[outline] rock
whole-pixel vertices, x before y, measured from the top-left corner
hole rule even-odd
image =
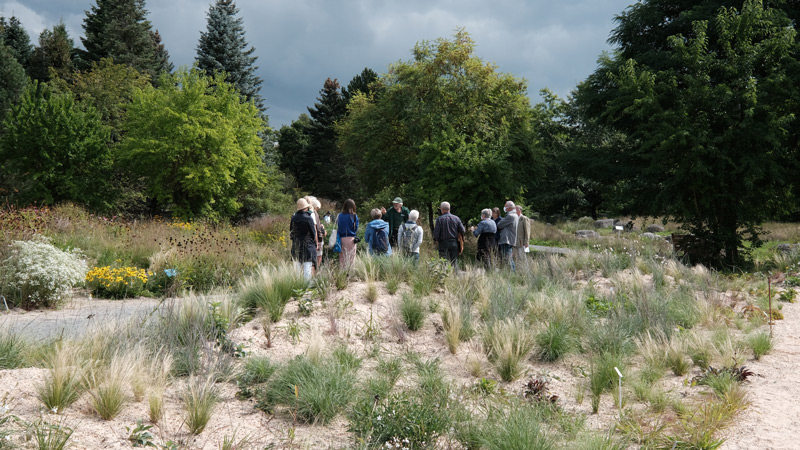
[[[663,239],[662,237],[651,232],[646,232],[641,235],[641,236],[646,239]]]
[[[652,233],[662,232],[665,231],[665,227],[659,224],[651,224],[646,227],[646,231]]]
[[[784,243],[782,244],[778,244],[776,248],[779,252],[786,254],[790,254],[791,253],[800,247],[800,245],[796,244],[788,244]]]
[[[596,231],[592,230],[577,230],[575,233],[577,237],[582,238],[595,238],[599,236],[599,235]]]
[[[614,225],[614,219],[599,219],[601,220],[596,220],[594,223],[595,228],[612,228]]]

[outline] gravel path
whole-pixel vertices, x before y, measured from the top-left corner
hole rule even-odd
[[[0,313],[0,329],[5,329],[19,334],[33,340],[45,340],[55,338],[60,336],[71,337],[81,336],[93,328],[115,321],[126,321],[137,316],[142,316],[150,312],[162,302],[158,299],[145,298],[121,300],[111,300],[93,299],[82,297],[75,297],[58,310],[34,311],[13,310],[9,313],[4,312]],[[0,301],[0,308],[4,308]]]
[[[759,361],[748,361],[747,365],[757,376],[751,377],[747,387],[751,404],[737,419],[735,424],[725,433],[727,440],[721,448],[725,450],[766,449],[800,449],[800,303],[784,304],[782,311],[786,319],[776,322],[773,328],[776,341],[774,350]]]

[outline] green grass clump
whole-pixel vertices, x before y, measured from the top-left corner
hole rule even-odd
[[[316,364],[304,356],[299,356],[291,360],[273,375],[265,387],[256,394],[258,408],[271,413],[277,405],[285,406],[303,422],[326,424],[335,418],[350,402],[354,394],[356,363],[351,357],[342,354],[323,360]]]
[[[773,348],[773,341],[768,332],[760,332],[747,337],[747,343],[752,351],[755,359],[759,360],[761,356],[768,354]]]
[[[414,295],[403,295],[403,296],[400,306],[400,313],[403,321],[410,331],[416,331],[422,328],[427,314],[427,308],[422,299]]]
[[[240,298],[243,305],[249,309],[261,308],[269,316],[273,323],[281,320],[285,307],[296,292],[306,289],[307,285],[300,273],[287,264],[275,267],[263,267],[252,276],[243,279],[240,283]]]
[[[91,398],[91,404],[97,414],[104,420],[112,420],[121,412],[128,399],[126,388],[131,378],[129,371],[133,370],[133,366],[136,362],[130,358],[120,355],[115,355],[109,366],[98,370],[99,374],[90,368],[88,380],[91,387],[89,391]]]
[[[33,442],[37,450],[61,450],[65,449],[73,433],[73,429],[59,424],[51,424],[40,419],[28,425],[28,429],[33,438]]]
[[[83,369],[72,360],[68,349],[61,347],[55,350],[47,378],[37,388],[37,397],[44,405],[49,410],[57,413],[61,412],[76,401],[84,391],[84,385],[82,381],[83,375]]]
[[[24,360],[24,354],[27,344],[21,337],[13,333],[5,331],[0,331],[0,369],[15,369],[23,366]]]
[[[618,376],[614,368],[617,367],[621,372],[624,368],[624,359],[620,354],[608,352],[599,355],[593,358],[589,384],[591,393],[592,413],[597,413],[599,409],[599,405],[601,394],[605,391],[614,387],[618,381]]]
[[[534,347],[535,341],[526,324],[520,319],[507,319],[487,326],[484,336],[484,347],[489,361],[493,363],[504,381],[512,381],[522,375],[523,371],[522,364]]]
[[[556,448],[555,443],[545,432],[540,408],[530,405],[516,405],[505,411],[501,411],[490,416],[482,428],[477,440],[483,448],[498,450],[548,450]]]
[[[240,372],[236,378],[236,382],[239,388],[238,395],[243,398],[249,398],[253,396],[253,387],[266,383],[277,370],[277,366],[271,362],[269,358],[265,357],[250,357],[246,359]]]
[[[184,409],[186,414],[185,421],[190,433],[196,435],[201,433],[205,428],[213,413],[215,407],[220,400],[219,391],[212,377],[191,376],[187,381],[186,386],[182,394],[182,400]]]
[[[574,340],[569,327],[564,321],[554,320],[549,323],[546,329],[536,336],[536,343],[538,347],[538,356],[541,360],[550,362],[559,360],[572,349]]]

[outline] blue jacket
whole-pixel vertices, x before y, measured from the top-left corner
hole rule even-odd
[[[340,238],[345,237],[352,237],[356,236],[357,231],[359,224],[359,220],[357,215],[352,214],[340,213],[337,219],[337,233]]]
[[[386,255],[392,255],[392,249],[390,244],[388,244],[388,238],[389,224],[381,219],[377,219],[368,223],[364,236],[364,239],[367,244],[368,253],[372,255],[373,242],[376,238],[375,236],[376,230],[385,229],[387,236],[387,250]]]

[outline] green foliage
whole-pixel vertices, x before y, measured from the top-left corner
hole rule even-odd
[[[37,450],[65,450],[74,430],[68,427],[63,426],[60,424],[51,424],[41,419],[29,424],[29,431],[33,438],[33,442]]]
[[[759,360],[761,356],[768,354],[773,348],[774,344],[771,336],[766,332],[760,332],[747,337],[747,343],[753,352],[754,359]]]
[[[493,412],[481,428],[479,440],[483,448],[494,450],[548,450],[556,448],[553,439],[546,435],[542,422],[542,415],[540,407],[528,405],[515,405],[505,411],[501,410]]]
[[[489,324],[483,334],[484,348],[488,358],[495,366],[504,381],[512,381],[523,374],[522,364],[535,345],[535,339],[524,322],[519,319],[507,319]]]
[[[798,92],[793,74],[795,30],[782,10],[765,6],[759,1],[747,1],[739,8],[709,8],[692,3],[668,10],[651,1],[620,16],[614,39],[623,50],[615,59],[603,58],[597,71],[581,86],[578,99],[590,116],[624,133],[635,143],[628,151],[611,151],[592,156],[614,163],[617,178],[627,181],[621,192],[633,200],[631,206],[638,213],[670,216],[698,238],[688,256],[717,264],[722,250],[726,264],[740,264],[740,249],[745,238],[757,246],[760,224],[772,215],[786,211],[787,188],[797,151],[789,149],[793,138],[789,132],[796,110],[785,100]],[[660,26],[659,17],[670,17],[668,27]]]
[[[251,398],[254,394],[254,388],[267,382],[277,369],[277,366],[271,362],[269,358],[265,357],[251,357],[245,360],[244,366],[235,380],[239,389],[236,395],[242,398]]]
[[[24,360],[24,352],[28,345],[29,344],[16,333],[4,330],[0,332],[0,369],[14,369],[22,367]]]
[[[30,42],[30,38],[22,24],[18,18],[12,15],[7,21],[5,17],[0,16],[0,43],[8,48],[16,61],[20,63],[23,67],[27,68],[29,63],[33,48]]]
[[[135,427],[132,428],[125,426],[126,432],[129,432],[128,440],[133,447],[156,447],[153,441],[155,436],[148,430],[152,429],[152,425],[144,425],[141,419],[138,419]]]
[[[275,268],[262,268],[252,276],[244,279],[240,284],[240,295],[241,301],[245,308],[260,308],[269,315],[272,322],[278,322],[281,318],[286,305],[293,296],[305,290],[306,284],[301,274],[288,265],[283,265]]]
[[[196,435],[201,433],[205,428],[213,413],[214,408],[220,400],[220,396],[219,389],[215,386],[213,378],[193,377],[189,378],[185,389],[182,394],[182,400],[186,415],[185,422],[190,433]]]
[[[52,30],[48,29],[43,30],[39,37],[39,46],[34,50],[28,71],[31,77],[40,81],[50,81],[52,74],[64,80],[71,76],[73,71],[72,54],[74,50],[74,45],[73,41],[69,36],[64,23],[61,22],[53,26]]]
[[[621,372],[625,366],[623,357],[620,354],[611,352],[606,352],[593,357],[589,383],[592,399],[592,409],[593,413],[597,413],[599,408],[599,402],[601,394],[615,386],[618,380],[618,376],[614,368],[617,367]]]
[[[150,22],[146,19],[147,13],[144,0],[96,0],[96,4],[86,14],[83,22],[84,36],[81,40],[85,49],[78,52],[76,63],[80,69],[90,69],[92,62],[97,62],[104,58],[111,58],[118,64],[125,64],[147,75],[155,81],[164,69],[163,52],[157,52],[160,42],[156,42],[156,35],[152,31]]]
[[[340,145],[355,167],[369,197],[388,187],[403,193],[403,198],[429,207],[429,217],[433,218],[432,204],[446,197],[463,218],[477,216],[482,206],[519,192],[518,182],[504,175],[513,168],[520,171],[519,178],[525,179],[535,165],[529,126],[529,106],[524,82],[506,74],[498,73],[494,65],[484,63],[474,55],[474,43],[466,32],[458,30],[452,40],[423,41],[415,45],[413,61],[393,63],[388,74],[378,82],[379,95],[358,94],[350,99],[348,116],[339,126]]]
[[[293,415],[303,422],[327,424],[349,404],[354,392],[355,374],[358,368],[344,358],[333,357],[315,364],[302,355],[291,360],[275,374],[264,388],[256,396],[259,408],[270,413],[277,404],[288,407]]]
[[[2,119],[6,111],[19,99],[23,92],[27,82],[27,78],[23,67],[13,56],[10,49],[0,42],[0,119]]]
[[[574,344],[574,338],[571,333],[569,325],[566,321],[554,320],[549,322],[546,329],[537,335],[536,340],[539,350],[539,358],[544,361],[556,361],[561,358],[573,348]]]
[[[197,48],[197,67],[209,76],[219,73],[224,73],[226,81],[235,87],[238,92],[245,98],[247,102],[252,102],[260,112],[264,111],[263,99],[259,93],[263,80],[254,73],[259,68],[254,65],[257,57],[252,55],[256,51],[252,46],[248,49],[242,17],[236,17],[239,11],[233,0],[217,0],[209,9],[207,16],[207,28],[201,35]]]
[[[14,198],[23,204],[36,203],[49,205],[71,200],[95,208],[104,208],[108,201],[108,180],[112,163],[111,154],[108,147],[109,129],[102,123],[96,110],[90,105],[77,103],[71,93],[55,93],[47,84],[34,81],[25,90],[18,103],[7,113],[3,126],[4,132],[0,137],[0,159],[10,178],[7,182],[17,193]]]
[[[253,104],[244,102],[231,84],[224,81],[222,73],[208,78],[196,69],[188,70],[182,69],[171,75],[161,77],[159,88],[138,89],[129,107],[126,128],[128,133],[122,143],[123,161],[132,171],[147,181],[149,195],[163,208],[172,210],[183,218],[206,217],[217,219],[233,216],[240,209],[239,192],[263,185],[264,181],[260,168],[262,151],[259,133],[265,126]]]
[[[424,324],[427,313],[425,302],[420,298],[414,295],[407,294],[403,296],[400,306],[400,314],[404,322],[410,331],[418,331]]]

